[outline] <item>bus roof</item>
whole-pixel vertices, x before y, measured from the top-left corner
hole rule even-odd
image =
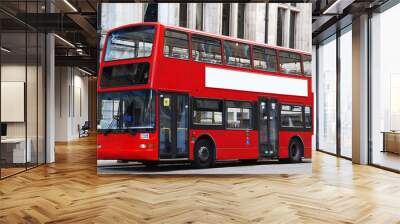
[[[260,42],[259,42],[243,39],[223,35],[215,34],[208,32],[200,31],[182,27],[172,25],[168,25],[157,22],[142,22],[138,23],[134,23],[121,26],[112,29],[107,32],[107,34],[113,31],[126,28],[128,27],[142,25],[155,25],[186,32],[190,33],[199,34],[207,36],[221,39],[226,40],[235,41],[253,45],[262,46],[279,50],[289,51],[292,52],[299,53],[307,55],[311,55],[311,53],[305,51],[289,48],[279,46],[271,45]]]

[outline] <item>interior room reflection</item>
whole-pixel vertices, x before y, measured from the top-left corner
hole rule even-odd
[[[400,34],[397,30],[392,28],[397,26],[397,22],[400,21],[400,13],[399,15],[400,5],[397,5],[383,13],[375,15],[372,19],[372,48],[374,52],[372,55],[372,100],[372,114],[372,142],[373,144],[372,163],[381,166],[397,170],[400,170],[400,103],[399,99],[400,91],[400,70],[398,64],[398,53],[400,49],[398,42]]]

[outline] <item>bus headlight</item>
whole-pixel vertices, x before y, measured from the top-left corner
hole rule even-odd
[[[139,147],[141,149],[145,149],[149,146],[146,144],[140,144]]]

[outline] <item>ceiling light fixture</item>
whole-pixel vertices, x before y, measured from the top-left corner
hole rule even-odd
[[[12,51],[6,48],[2,47],[0,48],[2,52],[3,51],[7,53],[10,53]]]
[[[79,67],[78,66],[78,70],[79,70],[84,73],[90,76],[94,75],[93,74]]]
[[[53,35],[58,38],[58,39],[62,41],[66,44],[73,48],[75,48],[75,45],[74,45],[70,42],[60,36],[56,34]]]
[[[65,4],[67,4],[74,12],[78,12],[78,10],[67,0],[63,0]]]

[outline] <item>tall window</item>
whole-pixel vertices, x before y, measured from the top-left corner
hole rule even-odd
[[[286,10],[282,8],[278,8],[278,13],[277,30],[277,45],[280,46],[284,46],[284,32],[285,16],[285,12]]]
[[[268,43],[268,30],[269,14],[269,3],[266,3],[265,10],[265,43]]]
[[[245,3],[239,3],[238,6],[238,19],[237,36],[239,38],[244,38],[244,24],[245,8]]]
[[[318,52],[318,86],[318,98],[317,100],[319,109],[318,112],[318,131],[317,129],[318,137],[318,144],[319,149],[336,154],[337,136],[337,125],[336,120],[337,116],[336,111],[336,99],[337,95],[336,86],[337,79],[336,78],[336,36],[334,36],[319,45]]]
[[[199,30],[203,30],[203,3],[197,3],[196,8],[196,29]]]
[[[291,48],[295,48],[295,42],[296,28],[296,24],[297,12],[293,11],[291,11],[290,14],[290,22],[289,39],[289,47]]]
[[[340,143],[341,155],[351,158],[352,156],[352,36],[351,25],[350,28],[347,32],[343,31],[340,38],[340,77],[340,83],[339,81],[340,89],[340,133],[341,137]]]
[[[187,4],[185,3],[180,3],[179,14],[179,25],[182,27],[187,27]]]
[[[222,34],[228,36],[230,35],[230,25],[229,27],[230,19],[230,3],[223,3],[222,18]]]

